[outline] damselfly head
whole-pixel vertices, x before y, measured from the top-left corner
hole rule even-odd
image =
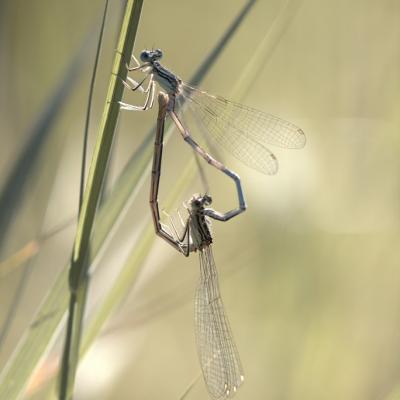
[[[192,208],[194,209],[198,209],[203,208],[206,206],[207,206],[211,205],[212,201],[212,197],[206,194],[205,196],[197,195],[193,196],[190,202]]]
[[[163,54],[161,50],[159,49],[155,49],[157,50],[143,50],[140,55],[140,58],[142,62],[153,62],[158,60],[162,58]]]

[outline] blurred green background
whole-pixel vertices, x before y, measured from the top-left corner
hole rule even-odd
[[[316,1],[258,0],[200,87],[229,98],[238,78],[262,40],[267,40],[268,49],[255,79],[249,79],[245,97],[231,99],[280,116],[304,128],[308,142],[303,151],[274,150],[281,167],[276,177],[263,176],[226,155],[225,161],[242,176],[249,211],[226,224],[214,223],[214,249],[223,298],[245,371],[245,382],[236,395],[236,399],[307,400],[320,399],[371,400],[400,398],[400,330],[399,209],[400,47],[400,3],[396,0]],[[0,108],[2,149],[0,160],[1,202],[11,189],[21,200],[1,203],[1,262],[7,259],[26,244],[76,214],[81,150],[88,91],[103,2],[12,1],[0,2]],[[185,259],[157,238],[128,297],[82,361],[79,371],[75,399],[179,399],[200,372],[193,333],[193,296],[198,273],[197,254]],[[246,2],[237,0],[171,1],[145,0],[135,48],[137,53],[144,48],[163,48],[163,63],[185,80],[191,76]],[[0,323],[4,326],[16,294],[19,301],[0,349],[0,369],[4,367],[61,268],[69,261],[75,226],[71,225],[43,244],[34,259],[9,271],[0,271]],[[148,179],[134,203],[130,205],[96,261],[87,316],[99,306],[106,290],[149,219]],[[156,120],[156,110],[141,113],[122,112],[107,185],[109,191],[120,172]],[[92,149],[102,111],[123,11],[123,2],[113,0],[110,5],[95,92],[89,144]],[[192,154],[176,134],[165,148],[161,204]],[[226,209],[235,205],[233,187],[222,177],[207,168],[216,209]],[[25,398],[40,399],[54,374],[62,339],[58,339],[43,368],[43,379],[29,386]],[[186,399],[207,399],[206,389],[200,377]],[[185,191],[171,214],[193,193],[203,190],[198,180]],[[18,165],[33,159],[26,182],[16,171]],[[30,143],[43,122],[49,128],[47,135]],[[141,97],[127,94],[126,101],[140,103]]]

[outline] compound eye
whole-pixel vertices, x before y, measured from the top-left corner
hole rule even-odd
[[[150,57],[149,56],[149,52],[146,50],[145,50],[141,52],[140,57],[141,61],[145,62],[149,61]]]

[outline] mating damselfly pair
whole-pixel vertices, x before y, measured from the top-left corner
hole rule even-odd
[[[247,165],[265,174],[275,174],[279,168],[275,155],[265,146],[272,145],[284,148],[302,148],[305,144],[305,136],[303,131],[293,124],[282,119],[205,92],[190,86],[160,64],[162,50],[143,50],[140,56],[141,64],[132,56],[136,64],[134,67],[127,66],[128,70],[142,72],[146,74],[139,83],[129,77],[123,82],[126,87],[134,91],[138,90],[146,94],[145,102],[141,107],[120,102],[122,110],[143,111],[153,108],[157,82],[163,90],[159,95],[159,106],[152,172],[150,199],[151,207],[156,233],[187,257],[192,252],[199,252],[200,262],[200,278],[195,297],[195,329],[198,354],[205,382],[210,395],[214,399],[224,399],[235,393],[244,379],[240,360],[225,313],[219,290],[218,277],[211,247],[210,219],[226,221],[243,212],[247,208],[239,176],[201,147],[193,138],[184,121],[184,114],[189,110],[215,142]],[[161,223],[158,202],[159,180],[160,182],[165,117],[169,115],[183,138],[205,161],[225,174],[235,182],[239,206],[235,209],[222,214],[209,207],[212,198],[208,195],[194,195],[187,205],[188,217],[182,220],[182,233],[178,233],[174,226],[170,229]]]

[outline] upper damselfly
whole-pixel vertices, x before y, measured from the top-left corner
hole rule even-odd
[[[161,50],[145,50],[140,53],[141,64],[132,56],[137,66],[128,67],[128,71],[141,71],[147,74],[140,84],[128,76],[124,85],[131,90],[139,90],[146,93],[145,103],[141,106],[136,106],[121,102],[121,109],[137,111],[145,111],[153,106],[156,89],[156,81],[168,97],[168,113],[187,142],[192,145],[193,140],[188,128],[183,122],[183,115],[188,109],[216,142],[238,159],[250,167],[268,175],[276,174],[278,167],[278,162],[275,156],[267,146],[271,145],[283,148],[298,149],[305,145],[306,139],[304,132],[293,124],[273,115],[227,100],[222,97],[212,95],[191,86],[182,81],[179,77],[163,66],[159,62],[163,54]],[[207,157],[195,149],[205,159]],[[203,153],[209,154],[202,149]]]

